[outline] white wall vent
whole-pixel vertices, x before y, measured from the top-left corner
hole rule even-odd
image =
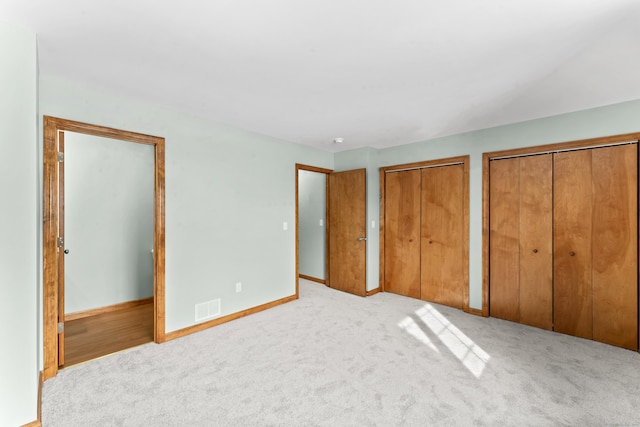
[[[201,303],[195,305],[195,321],[197,322],[206,320],[220,315],[221,311],[221,304],[220,299],[213,300]]]

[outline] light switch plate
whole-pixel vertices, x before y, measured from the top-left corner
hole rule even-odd
[[[288,229],[288,224],[285,220],[285,222],[283,222],[283,231],[287,231]]]
[[[322,227],[324,222],[323,219],[320,219],[319,222],[319,226],[321,226]]]

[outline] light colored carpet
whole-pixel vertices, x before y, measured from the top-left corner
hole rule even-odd
[[[469,315],[461,311],[387,293],[361,298],[301,280],[299,300],[161,345],[152,343],[64,370],[44,384],[42,407],[43,426],[248,426],[259,425],[306,426],[545,425],[640,425],[640,356],[635,352],[500,320]]]

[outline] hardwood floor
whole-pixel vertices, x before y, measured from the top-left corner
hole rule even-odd
[[[153,303],[149,303],[116,311],[69,321],[65,323],[65,367],[103,356],[132,347],[153,341]]]

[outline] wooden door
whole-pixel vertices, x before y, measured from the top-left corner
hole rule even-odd
[[[362,296],[366,296],[366,169],[360,169],[344,172],[337,172],[329,174],[329,198],[328,203],[329,213],[328,222],[329,244],[329,270],[328,285],[333,288]]]
[[[593,338],[593,299],[592,276],[592,240],[593,218],[592,181],[592,150],[581,150],[554,154],[554,327],[555,331],[589,339]]]
[[[520,181],[519,176],[520,158],[511,158],[491,161],[490,166],[490,292],[490,312],[491,316],[507,320],[519,322],[520,251]]]
[[[457,308],[463,308],[465,279],[464,270],[464,188],[464,165],[455,165],[426,168],[422,170],[421,207],[421,299],[427,300]]]
[[[492,316],[632,349],[638,350],[638,158],[637,143],[596,148],[571,146],[569,151],[494,160],[489,163],[489,256],[490,310]]]
[[[637,247],[637,144],[600,148],[592,150],[592,183],[593,204],[592,259],[593,315],[593,339],[599,341],[631,349],[638,350],[638,319],[637,306],[638,302],[637,263],[638,258]]]
[[[384,231],[385,235],[384,270],[384,291],[420,299],[420,255],[421,251],[420,236],[420,193],[421,173],[419,169],[404,171],[390,172],[385,175],[385,204]]]
[[[546,329],[552,329],[552,289],[553,285],[552,230],[552,155],[537,155],[528,157],[515,158],[492,161],[490,165],[491,180],[490,185],[490,308],[492,316]]]
[[[62,240],[58,242],[58,323],[58,367],[65,365],[65,348],[64,344],[65,340],[64,326],[65,310],[65,283],[64,279],[65,275],[65,248],[64,244],[65,228],[64,226],[65,222],[64,208],[65,204],[64,181],[64,162],[62,161],[64,157],[64,132],[58,132],[58,151],[59,155],[58,168],[58,199],[58,235]]]
[[[519,187],[520,191],[519,210],[519,322],[528,325],[551,330],[553,325],[553,250],[552,244],[553,198],[552,180],[553,174],[551,154],[519,158]]]

